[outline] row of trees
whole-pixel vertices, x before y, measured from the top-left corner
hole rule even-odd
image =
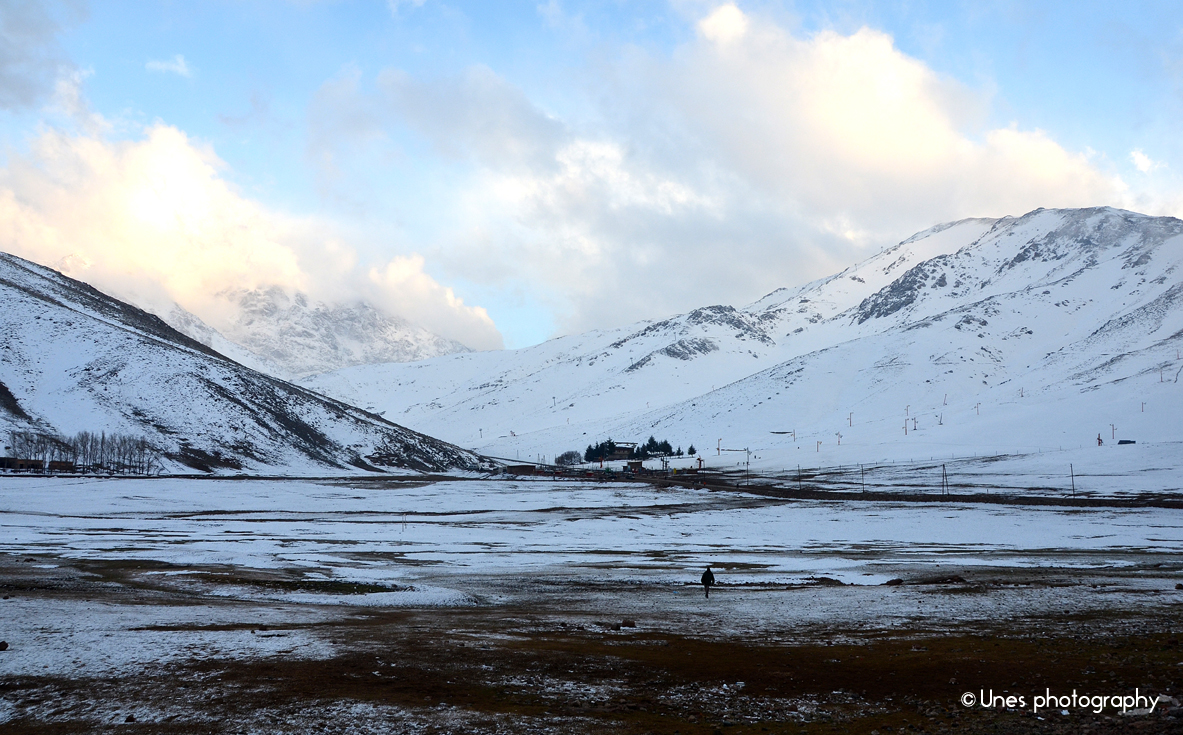
[[[646,443],[637,446],[630,454],[630,459],[639,459],[643,460],[655,456],[659,457],[663,456],[667,457],[672,456],[680,457],[684,455],[680,446],[675,451],[668,440],[657,441],[654,436],[650,436]],[[689,451],[692,456],[695,450],[692,444]]]
[[[83,431],[72,437],[64,437],[42,433],[22,431],[11,431],[6,449],[8,456],[17,459],[39,460],[47,464],[51,462],[68,462],[74,464],[77,469],[125,474],[146,475],[158,473],[163,468],[161,454],[145,437],[116,433],[95,433]]]
[[[633,460],[643,460],[655,457],[685,456],[680,446],[675,450],[668,440],[659,441],[652,435],[644,444],[640,444],[629,450],[628,459]],[[593,445],[589,445],[583,454],[583,462],[594,462],[609,458],[616,454],[618,445],[611,439]],[[569,458],[568,455],[574,455],[574,461],[567,463],[572,464],[578,463],[578,452],[565,452],[560,458]],[[692,444],[686,454],[693,457],[697,451]]]

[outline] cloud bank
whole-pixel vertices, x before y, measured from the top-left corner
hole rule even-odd
[[[398,69],[380,73],[372,91],[338,83],[312,114],[321,117],[325,155],[343,155],[345,138],[364,148],[409,131],[428,143],[438,159],[470,166],[439,218],[445,222],[423,254],[452,276],[495,287],[528,289],[557,315],[563,331],[578,331],[656,317],[712,302],[746,303],[775,288],[818,278],[935,223],[971,216],[1017,215],[1035,208],[1128,204],[1125,184],[1090,154],[1068,151],[1044,131],[1014,126],[986,129],[989,94],[944,77],[896,48],[891,37],[867,27],[847,35],[828,31],[801,38],[770,20],[728,2],[697,18],[694,37],[668,56],[631,48],[586,71],[582,81],[590,114],[565,117],[547,111],[493,70],[478,65],[449,78],[416,78]]]
[[[71,135],[52,129],[40,135],[27,155],[10,157],[8,167],[0,172],[0,249],[54,267],[122,298],[165,314],[174,301],[218,328],[226,322],[228,303],[217,295],[228,290],[278,286],[336,302],[366,299],[441,334],[479,349],[500,348],[502,338],[483,309],[469,306],[425,272],[423,258],[399,256],[379,265],[362,264],[353,248],[343,243],[329,223],[274,211],[240,195],[223,177],[224,165],[211,150],[195,144],[176,128],[161,124],[148,128],[141,139],[113,142],[98,136]]]

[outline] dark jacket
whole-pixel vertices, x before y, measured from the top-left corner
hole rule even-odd
[[[701,584],[705,586],[709,586],[715,583],[714,575],[709,568],[702,574],[701,580]]]

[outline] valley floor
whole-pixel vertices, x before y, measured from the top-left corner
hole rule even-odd
[[[611,484],[473,480],[300,480],[27,478],[0,477],[0,593],[0,722],[6,732],[454,732],[458,733],[1183,732],[1183,651],[1178,642],[1183,609],[1183,510],[1168,508],[1069,508],[949,503],[791,501],[732,492]],[[1135,689],[1156,707],[1037,703],[1036,695],[1135,696]],[[962,697],[1022,696],[1012,707],[964,706]],[[706,600],[697,577],[709,562],[720,584]]]

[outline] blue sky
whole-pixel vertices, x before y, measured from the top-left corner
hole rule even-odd
[[[1114,205],[1155,214],[1182,215],[1183,11],[1177,3],[699,2],[314,2],[77,2],[1,2],[0,133],[5,150],[0,180],[0,247],[56,267],[148,306],[176,301],[217,326],[220,290],[280,285],[330,300],[363,298],[478,348],[528,345],[559,334],[653,318],[711,303],[747,304],[773,289],[822,277],[932,224],[961,217],[1015,215],[1036,207]]]

